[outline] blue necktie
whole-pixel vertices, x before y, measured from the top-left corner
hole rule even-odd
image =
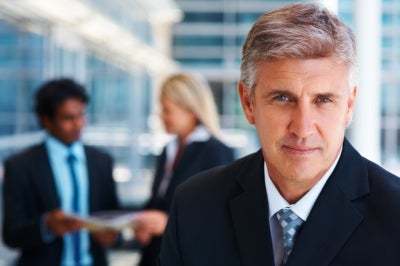
[[[300,228],[304,221],[294,213],[291,209],[287,208],[284,208],[277,212],[276,216],[282,227],[283,237],[284,250],[283,259],[283,265],[285,264],[292,250],[298,229]]]
[[[67,160],[72,180],[72,207],[74,212],[79,214],[79,189],[77,175],[75,169],[75,163],[77,159],[74,154],[70,153],[67,158]],[[73,256],[75,264],[76,265],[80,265],[80,233],[81,232],[77,231],[72,233],[73,247]]]

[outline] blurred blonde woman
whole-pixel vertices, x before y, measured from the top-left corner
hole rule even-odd
[[[152,196],[146,208],[139,217],[139,225],[135,233],[136,238],[143,246],[140,266],[151,266],[156,265],[156,259],[158,255],[161,241],[161,237],[164,231],[173,194],[177,186],[190,177],[195,174],[213,167],[231,162],[234,158],[232,149],[227,146],[219,140],[220,130],[218,115],[211,89],[205,79],[201,76],[188,73],[178,73],[167,78],[161,86],[160,95],[161,112],[160,116],[167,133],[172,134],[176,137],[166,145],[162,153],[158,158],[156,171],[153,185]]]

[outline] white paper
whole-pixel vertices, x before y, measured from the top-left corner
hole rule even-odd
[[[119,231],[129,227],[134,229],[135,224],[135,220],[137,216],[137,212],[117,211],[102,211],[100,212],[92,213],[89,217],[85,217],[74,215],[72,215],[76,218],[84,222],[84,228],[90,231],[94,231],[105,230],[109,229]]]

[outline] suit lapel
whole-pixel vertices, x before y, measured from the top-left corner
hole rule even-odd
[[[337,188],[331,187],[323,192],[327,194],[321,194],[322,198],[318,200],[318,204],[313,209],[310,215],[299,234],[296,240],[295,246],[288,260],[287,265],[329,265],[332,260],[350,237],[353,232],[361,222],[363,218],[359,212],[354,208],[342,192]]]
[[[260,151],[246,161],[242,167],[243,171],[236,176],[239,184],[244,191],[230,201],[230,208],[237,242],[241,259],[244,266],[249,266],[264,265],[262,266],[274,265],[273,252],[268,219],[268,206],[265,189],[265,185],[263,176],[263,159],[261,151]]]
[[[327,182],[315,204],[307,220],[299,233],[294,247],[286,265],[329,265],[340,250],[345,244],[351,236],[354,231],[364,218],[360,212],[352,201],[366,195],[369,190],[367,176],[367,172],[362,161],[361,157],[345,140],[345,143],[341,157],[336,168]]]
[[[38,196],[41,197],[41,202],[43,203],[45,210],[50,210],[60,208],[60,199],[57,190],[52,169],[50,163],[47,151],[44,144],[38,146],[37,152],[34,156],[37,163],[37,166],[34,167],[38,169],[38,173],[34,177],[33,181],[36,186],[36,190],[38,191]]]
[[[198,158],[198,154],[201,153],[207,142],[197,141],[193,142],[192,142],[185,147],[178,163],[175,170],[175,171],[178,176],[180,172],[184,172],[186,168],[190,167],[190,166],[197,156]]]
[[[164,148],[160,156],[158,157],[157,158],[157,168],[156,170],[152,188],[152,195],[156,195],[157,192],[159,188],[162,178],[163,177],[166,170],[165,167],[167,157],[166,152],[166,148]]]
[[[201,158],[201,156],[197,156],[202,152],[201,150],[205,147],[206,142],[192,142],[184,149],[183,153],[179,162],[178,162],[173,174],[172,175],[170,182],[168,186],[166,194],[166,198],[171,198],[177,186],[187,179],[191,175],[195,174],[197,172],[193,172],[193,165],[197,163],[195,162],[196,158]]]
[[[98,173],[98,167],[96,167],[96,163],[100,163],[99,162],[96,156],[88,146],[84,146],[84,150],[87,164],[87,170],[88,186],[89,200],[88,204],[89,208],[89,213],[93,212],[99,209],[98,202],[96,199],[102,198],[101,193],[105,192],[98,189],[102,187],[100,184],[96,184],[96,182],[100,182],[103,180],[95,178],[98,177],[97,171]]]

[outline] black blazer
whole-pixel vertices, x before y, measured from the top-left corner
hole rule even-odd
[[[274,262],[268,215],[268,205],[264,180],[262,151],[258,151],[227,166],[208,171],[194,177],[177,189],[168,224],[163,240],[160,257],[160,266],[221,266],[273,266]],[[377,165],[364,158],[345,140],[342,154],[336,167],[315,203],[307,220],[298,234],[295,245],[287,262],[287,266],[363,265],[391,266],[400,265],[400,179]]]
[[[164,197],[157,197],[157,192],[165,172],[166,152],[166,148],[158,158],[156,171],[152,191],[152,196],[146,208],[147,209],[156,209],[169,212],[172,199],[176,187],[193,175],[205,170],[221,165],[232,162],[234,158],[233,150],[214,137],[211,137],[210,139],[204,142],[193,142],[187,145],[184,150],[180,160],[176,167]],[[161,237],[154,237],[149,245],[142,249],[142,257],[140,262],[140,266],[146,266],[155,265],[157,256],[158,256],[161,243]]]
[[[169,212],[173,194],[177,186],[179,185],[190,177],[200,172],[214,167],[232,162],[234,158],[232,149],[228,147],[220,141],[214,137],[210,137],[207,141],[198,141],[190,143],[186,146],[178,163],[171,177],[171,180],[164,197],[160,199],[156,195],[165,172],[166,152],[166,147],[160,156],[158,156],[156,170],[152,190],[152,195],[146,208],[149,209],[157,209]]]
[[[63,242],[59,236],[52,243],[44,243],[41,238],[40,225],[41,216],[45,213],[60,207],[60,199],[58,195],[47,152],[43,142],[11,157],[4,162],[3,206],[3,240],[8,247],[20,249],[21,253],[18,259],[18,265],[32,265],[51,266],[60,265]],[[110,156],[91,147],[84,146],[86,156],[89,181],[89,211],[93,212],[102,210],[117,209],[118,204],[115,186],[112,176],[112,160]],[[104,249],[91,239],[90,246],[95,266],[108,265]]]

